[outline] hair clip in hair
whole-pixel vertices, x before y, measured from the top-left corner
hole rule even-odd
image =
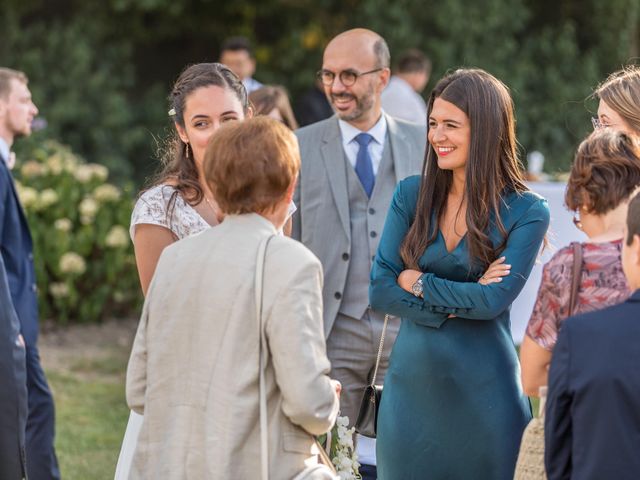
[[[168,112],[168,115],[174,117],[172,116],[176,116],[176,113],[175,108],[171,108]]]

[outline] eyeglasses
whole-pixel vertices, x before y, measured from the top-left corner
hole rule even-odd
[[[597,130],[603,128],[607,128],[612,126],[614,125],[602,123],[597,117],[591,117],[591,120],[594,130]]]
[[[377,72],[383,70],[383,68],[377,68],[372,70],[361,73],[353,70],[344,70],[339,72],[338,76],[341,82],[344,86],[349,87],[355,84],[359,77],[365,75]],[[324,69],[317,72],[317,76],[320,81],[326,86],[330,86],[334,83],[336,75],[335,73]]]

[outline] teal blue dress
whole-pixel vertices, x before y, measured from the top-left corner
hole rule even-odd
[[[510,330],[509,307],[523,287],[536,259],[549,223],[549,212],[546,200],[531,192],[504,194],[500,216],[509,236],[503,253],[512,272],[500,282],[485,286],[477,283],[484,269],[470,264],[465,236],[452,252],[447,251],[442,233],[426,249],[419,262],[424,286],[424,301],[397,286],[397,277],[405,268],[399,253],[401,244],[414,218],[421,177],[415,176],[402,181],[394,194],[371,275],[370,300],[373,309],[402,317],[401,327],[391,355],[379,412],[377,450],[378,478],[382,480],[417,479],[440,480],[512,480],[522,433],[531,416],[531,405],[521,389],[519,364]],[[500,244],[499,231],[495,228],[488,234],[496,246]]]

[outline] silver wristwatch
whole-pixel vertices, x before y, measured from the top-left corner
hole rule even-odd
[[[422,277],[419,277],[417,281],[412,285],[411,290],[414,296],[422,298],[423,294],[423,284]]]

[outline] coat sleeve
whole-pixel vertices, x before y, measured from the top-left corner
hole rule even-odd
[[[426,325],[438,327],[447,320],[447,314],[433,311],[427,308],[413,295],[407,292],[397,284],[397,278],[405,268],[400,252],[401,245],[412,223],[412,215],[406,202],[404,189],[407,181],[403,181],[397,186],[387,215],[383,232],[371,272],[371,280],[369,292],[370,305],[375,310],[413,320],[417,320]]]
[[[572,419],[571,415],[572,397],[570,386],[570,320],[563,325],[553,355],[549,373],[549,383],[545,417],[545,466],[549,480],[562,479],[571,479],[572,451]]]
[[[440,326],[445,320],[436,321],[434,315],[453,315],[467,319],[492,320],[509,307],[523,288],[534,264],[549,223],[549,213],[546,201],[540,199],[531,204],[525,213],[515,222],[508,235],[506,247],[502,254],[511,266],[511,273],[500,282],[484,286],[475,282],[460,282],[443,279],[432,273],[423,273],[423,299],[418,298],[405,291],[397,285],[397,276],[405,269],[398,251],[410,225],[410,219],[401,191],[397,190],[390,209],[376,260],[373,267],[370,299],[373,308],[412,319],[421,320],[433,326]]]
[[[282,410],[288,418],[311,434],[318,435],[327,432],[335,422],[339,407],[338,397],[328,375],[330,370],[330,364],[326,354],[322,315],[322,271],[319,261],[315,260],[300,266],[290,277],[281,291],[276,293],[274,303],[265,321],[265,330],[275,372],[276,382],[282,394]]]

